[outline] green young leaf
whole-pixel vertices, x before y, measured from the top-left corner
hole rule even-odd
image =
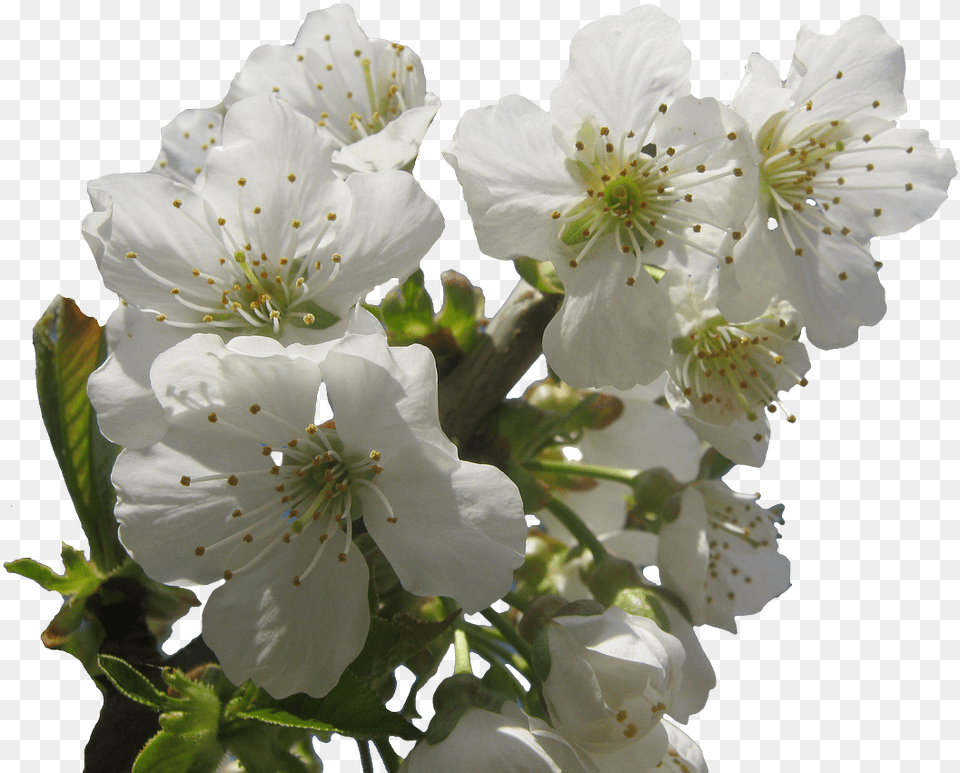
[[[548,261],[540,261],[527,257],[522,257],[513,261],[519,275],[531,285],[544,294],[553,294],[564,295],[564,289],[553,265]]]
[[[308,762],[290,752],[291,745],[284,736],[285,728],[270,726],[257,722],[248,722],[237,732],[223,735],[221,739],[230,753],[234,755],[241,764],[245,773],[309,773],[317,768],[309,766]]]
[[[441,327],[450,331],[460,351],[467,352],[476,341],[480,322],[484,317],[485,300],[481,289],[473,286],[465,276],[454,271],[444,271],[440,278],[443,286],[443,304],[435,322]]]
[[[421,339],[437,331],[433,320],[434,312],[433,303],[424,286],[424,276],[422,270],[417,269],[405,282],[388,292],[381,303],[379,316],[384,324],[391,344],[396,345],[405,345]]]
[[[87,378],[106,356],[106,340],[98,321],[82,314],[74,301],[57,296],[34,328],[34,343],[37,359],[37,384],[42,417],[67,487],[91,547],[91,559],[102,571],[108,571],[121,563],[126,555],[117,537],[117,524],[113,516],[115,493],[109,477],[118,449],[100,434],[86,391]]]
[[[282,709],[274,708],[262,708],[239,712],[236,716],[240,719],[254,720],[269,724],[292,728],[301,728],[324,733],[340,732],[338,728],[331,724],[317,720],[298,716]]]
[[[132,700],[159,710],[171,705],[172,699],[160,691],[144,676],[131,665],[120,658],[109,655],[99,655],[98,660],[99,666],[119,692]]]
[[[215,734],[199,738],[185,738],[162,729],[146,746],[135,761],[131,773],[214,773],[226,753],[226,749]]]

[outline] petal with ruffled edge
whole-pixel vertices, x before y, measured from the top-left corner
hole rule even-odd
[[[586,120],[594,120],[601,126],[608,126],[618,134],[632,129],[639,135],[658,113],[661,104],[669,105],[678,97],[688,94],[691,54],[682,41],[679,23],[654,6],[645,5],[618,16],[606,16],[583,27],[571,40],[570,67],[551,96],[551,118],[566,134],[575,135]]]
[[[343,561],[346,537],[337,530],[322,547],[324,551],[310,574],[297,586],[290,579],[296,570],[310,565],[319,546],[305,535],[280,548],[285,552],[251,570],[234,575],[212,594],[203,611],[203,637],[217,656],[228,679],[239,685],[249,678],[277,699],[301,692],[320,698],[334,688],[343,672],[362,650],[370,623],[367,597],[368,569],[360,550],[352,549]]]
[[[467,111],[461,119],[452,142],[444,151],[444,157],[452,165],[463,188],[463,193],[481,250],[492,257],[510,259],[526,256],[539,260],[569,261],[571,249],[558,239],[560,228],[551,213],[565,211],[584,196],[582,184],[566,168],[566,155],[555,140],[550,115],[532,102],[520,96],[510,95],[501,99],[496,105]]]
[[[477,612],[503,596],[512,586],[513,570],[521,566],[527,530],[518,490],[504,474],[492,466],[463,462],[450,471],[448,455],[430,444],[419,444],[382,454],[383,472],[374,480],[383,497],[361,489],[365,526],[396,572],[404,588],[420,596],[451,596],[468,613]]]

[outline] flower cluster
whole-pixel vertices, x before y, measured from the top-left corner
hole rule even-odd
[[[689,95],[690,55],[681,38],[679,24],[651,5],[586,25],[572,40],[569,70],[553,93],[549,113],[519,97],[505,97],[496,105],[467,112],[445,154],[459,177],[482,252],[499,259],[529,258],[552,262],[565,290],[564,305],[544,334],[544,353],[553,370],[571,386],[631,388],[669,374],[668,400],[714,446],[736,463],[762,465],[770,434],[763,410],[780,408],[779,392],[806,382],[807,354],[795,340],[803,326],[816,347],[835,348],[855,343],[859,326],[876,324],[884,313],[883,294],[869,250],[870,237],[906,230],[936,212],[956,171],[951,152],[936,150],[925,133],[898,129],[893,120],[905,111],[903,51],[875,19],[860,16],[829,36],[801,29],[791,71],[783,83],[770,62],[754,55],[732,107]]]
[[[83,423],[82,389],[62,406],[60,385],[41,391],[54,437],[66,415],[86,444],[120,445],[108,482],[95,457],[70,484],[106,490],[105,533],[120,557],[112,570],[66,552],[67,579],[20,566],[70,597],[55,630],[92,672],[159,713],[161,729],[130,764],[138,771],[167,756],[194,770],[316,770],[310,734],[338,732],[358,738],[366,772],[373,738],[389,769],[596,773],[708,770],[699,745],[678,728],[704,707],[717,678],[695,631],[704,624],[730,631],[790,587],[790,561],[778,550],[783,508],[734,491],[721,479],[734,464],[763,465],[770,440],[769,412],[796,421],[780,394],[808,382],[808,343],[823,348],[847,347],[885,312],[870,239],[910,228],[936,212],[956,171],[951,153],[894,122],[903,112],[903,50],[869,16],[852,20],[832,36],[801,30],[787,80],[756,54],[731,104],[690,95],[690,56],[676,22],[651,5],[589,23],[571,42],[570,66],[545,109],[515,95],[465,115],[444,155],[455,170],[483,253],[516,263],[526,280],[504,314],[487,325],[481,293],[459,274],[444,275],[444,307],[436,313],[418,268],[444,228],[440,209],[411,174],[424,136],[439,107],[417,57],[404,45],[367,38],[347,5],[309,13],[294,44],[254,50],[219,105],[182,112],[163,130],[161,155],[149,173],[110,175],[89,183],[92,208],[81,227],[107,287],[123,300],[103,331],[107,356],[94,372],[88,340],[80,357],[69,348],[80,335],[42,319],[37,338],[60,358],[48,371],[81,369],[100,433]],[[187,674],[165,669],[166,696],[131,663],[112,655],[93,603],[114,571],[141,589],[136,607],[159,631],[191,597],[157,584],[217,584],[203,611],[203,637],[218,662]],[[453,645],[456,673],[437,690],[436,713],[425,733],[411,723],[417,694]],[[505,397],[542,344],[551,375],[516,400]],[[417,676],[402,712],[387,710],[401,664]],[[386,741],[391,735],[419,741],[402,763]],[[365,299],[391,279],[400,282],[375,306]],[[471,419],[452,440],[446,433],[458,411]],[[472,675],[471,654],[490,663],[483,680]],[[166,612],[144,614],[147,595]]]

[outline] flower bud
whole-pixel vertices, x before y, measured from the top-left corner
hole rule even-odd
[[[632,615],[614,606],[597,616],[557,616],[540,636],[545,639],[550,660],[550,671],[543,683],[543,693],[556,729],[589,753],[610,753],[638,743],[650,733],[649,746],[636,759],[649,760],[652,767],[666,751],[666,735],[659,726],[663,715],[675,701],[680,685],[681,668],[685,657],[683,648],[677,639],[659,629],[653,621]]]

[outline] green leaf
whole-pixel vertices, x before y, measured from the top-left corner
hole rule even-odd
[[[163,730],[150,741],[137,758],[130,773],[214,773],[227,751],[215,734],[201,738],[184,738]]]
[[[98,662],[100,667],[110,680],[117,690],[130,699],[158,710],[162,710],[172,702],[169,696],[161,692],[144,676],[131,665],[119,658],[109,655],[99,655]]]
[[[118,449],[101,436],[86,391],[87,378],[106,357],[106,340],[98,321],[82,314],[74,301],[57,296],[35,327],[33,336],[37,359],[37,384],[42,417],[67,487],[91,547],[91,560],[105,572],[120,564],[126,555],[117,537],[117,524],[113,516],[115,493],[109,478]]]
[[[298,716],[282,709],[272,708],[263,708],[240,712],[236,715],[240,719],[255,720],[269,724],[292,728],[300,728],[312,730],[319,732],[340,732],[338,728],[331,724],[317,720]]]
[[[372,617],[370,630],[363,650],[349,668],[357,676],[376,682],[413,656],[448,629],[459,614],[459,610],[440,621],[422,621],[406,616],[398,616],[388,620],[377,617]]]
[[[522,257],[513,261],[519,275],[531,285],[544,294],[564,294],[563,286],[552,263],[548,261],[540,261],[527,257]]]
[[[441,327],[450,331],[460,351],[467,352],[476,341],[480,322],[484,316],[485,300],[481,289],[473,286],[465,276],[449,269],[440,276],[443,287],[443,305],[435,321]]]
[[[348,670],[343,675],[335,688],[325,698],[313,698],[304,694],[299,694],[280,700],[275,708],[238,713],[238,718],[248,718],[291,727],[301,727],[333,732],[363,740],[395,735],[406,740],[415,740],[422,736],[421,731],[398,714],[387,710],[373,686]]]
[[[404,282],[386,294],[380,306],[380,317],[385,326],[390,343],[394,345],[407,345],[436,332],[433,303],[424,286],[424,274],[419,268]]]

